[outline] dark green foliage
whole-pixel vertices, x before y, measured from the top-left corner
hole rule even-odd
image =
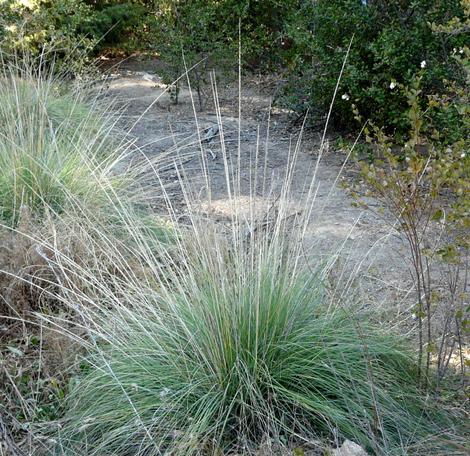
[[[105,5],[93,12],[93,20],[92,20],[81,29],[86,35],[93,37],[99,41],[97,49],[101,49],[118,45],[122,50],[132,51],[142,46],[139,40],[145,29],[145,22],[150,19],[146,16],[147,12],[143,5],[128,2]]]
[[[148,28],[145,24],[152,18],[143,5],[132,2],[123,3],[115,2],[99,4],[82,0],[58,0],[54,1],[36,0],[26,4],[13,0],[6,0],[0,15],[0,46],[2,50],[10,53],[36,55],[42,54],[50,57],[60,69],[76,71],[82,70],[91,55],[114,46],[129,52],[144,47],[141,40]]]
[[[235,65],[237,54],[235,44],[226,33],[222,24],[218,22],[221,18],[218,4],[201,0],[191,1],[173,2],[161,1],[158,6],[160,13],[155,24],[155,38],[154,47],[166,65],[162,71],[162,75],[166,83],[171,84],[184,74],[185,61],[187,68],[194,67],[189,76],[199,95],[199,104],[202,109],[202,84],[206,81],[208,72],[214,62],[220,68]],[[175,104],[178,100],[178,84],[175,84],[175,89],[173,93]]]
[[[205,1],[201,0],[182,1],[166,0],[143,1],[131,0],[124,2],[113,0],[59,0],[55,1],[37,0],[24,5],[17,0],[7,0],[0,16],[0,38],[5,37],[1,46],[7,46],[7,40],[14,47],[26,47],[37,52],[54,42],[67,53],[78,47],[89,46],[88,52],[112,48],[128,51],[151,50],[170,58],[170,66],[175,59],[181,60],[181,48],[189,55],[217,55],[217,50],[223,49],[219,56],[233,55],[233,46],[238,47],[239,21],[241,19],[241,33],[245,62],[251,68],[279,64],[280,35],[284,25],[285,13],[295,7],[298,0],[253,2],[248,0]]]
[[[1,4],[0,17],[0,48],[2,52],[2,59],[6,60],[6,55],[15,54],[17,59],[22,55],[35,56],[42,55],[42,60],[53,62],[56,69],[70,73],[82,72],[88,61],[88,57],[95,44],[94,37],[87,35],[83,30],[92,20],[92,9],[81,0],[61,0],[49,1],[39,0],[28,2],[21,2],[17,0],[7,0]]]
[[[275,0],[260,2],[233,0],[217,1],[195,0],[178,2],[163,0],[156,2],[157,12],[154,48],[167,65],[163,75],[167,82],[171,83],[184,73],[183,54],[188,68],[198,64],[189,74],[199,96],[200,106],[202,108],[201,92],[203,83],[207,81],[208,70],[215,69],[218,73],[230,71],[233,76],[237,72],[239,42],[242,49],[242,65],[252,70],[271,69],[280,66],[280,46],[285,14],[297,4],[296,0],[283,1]]]
[[[377,123],[401,131],[406,127],[406,100],[401,93],[393,89],[394,81],[408,86],[424,60],[427,70],[423,80],[423,93],[430,94],[442,90],[444,79],[461,81],[462,73],[451,57],[453,49],[464,45],[464,36],[444,36],[433,33],[431,23],[441,23],[463,14],[459,0],[370,0],[366,6],[359,0],[320,0],[316,2],[303,1],[300,10],[292,12],[287,24],[287,31],[294,44],[287,57],[290,61],[289,81],[282,102],[299,112],[305,112],[308,107],[314,115],[324,115],[330,103],[339,74],[351,40],[352,44],[333,114],[333,120],[343,128],[357,127],[352,115],[350,104],[353,100],[363,115]],[[455,123],[451,113],[445,122]]]
[[[395,89],[397,83],[407,87],[426,62],[421,87],[423,98],[445,93],[450,85],[463,86],[464,74],[455,58],[468,40],[468,30],[448,34],[439,32],[439,26],[454,18],[462,20],[466,14],[460,0],[268,0],[264,1],[238,0],[128,0],[124,3],[116,0],[35,0],[27,6],[15,0],[7,0],[0,14],[0,42],[3,48],[25,48],[37,54],[53,45],[59,49],[59,59],[66,56],[77,62],[77,55],[113,49],[128,52],[137,51],[151,51],[160,55],[166,66],[161,73],[169,84],[184,73],[183,54],[189,68],[200,62],[189,75],[199,95],[200,108],[203,103],[201,93],[209,70],[215,69],[220,73],[227,70],[236,75],[239,38],[241,42],[243,67],[256,71],[287,69],[286,84],[277,101],[302,115],[308,110],[315,120],[324,120],[350,43],[351,47],[331,119],[341,128],[355,130],[358,126],[351,109],[353,102],[361,116],[400,134],[406,141],[407,104],[402,92]],[[441,136],[451,143],[462,136],[461,116],[450,101],[444,109],[433,107],[430,112]]]
[[[297,10],[299,0],[268,0],[264,1],[236,0],[227,0],[220,3],[221,15],[219,21],[226,27],[226,32],[233,40],[238,41],[238,21],[241,20],[241,43],[243,51],[243,64],[251,69],[263,69],[274,68],[282,64],[281,58],[282,38],[286,18],[289,13]]]

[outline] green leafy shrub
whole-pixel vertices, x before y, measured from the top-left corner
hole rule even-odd
[[[374,125],[369,125],[364,128],[367,141],[373,149],[375,160],[370,164],[361,163],[361,176],[368,189],[367,196],[371,196],[382,203],[384,209],[396,223],[408,244],[417,303],[412,313],[417,321],[419,345],[418,364],[422,383],[428,387],[432,362],[437,364],[437,381],[441,381],[449,369],[449,361],[454,355],[459,359],[457,371],[461,374],[462,390],[466,390],[466,374],[468,361],[463,338],[467,334],[470,308],[465,302],[467,298],[467,281],[458,279],[460,271],[468,269],[468,254],[470,247],[470,167],[469,145],[470,131],[468,111],[470,104],[468,89],[460,89],[455,92],[449,91],[444,95],[424,96],[421,89],[424,70],[407,88],[398,83],[396,88],[407,100],[408,108],[405,112],[409,123],[406,143],[400,147],[400,140]],[[435,124],[436,119],[433,110],[437,107],[442,114],[449,110],[464,115],[459,133],[453,141],[452,135],[444,142]],[[437,292],[438,284],[446,283],[449,293],[440,296]],[[429,241],[437,236],[432,234],[436,221],[440,226],[441,234],[438,240]],[[463,65],[468,65],[468,50],[458,57]],[[447,273],[442,273],[444,263]]]
[[[155,24],[155,49],[167,65],[163,75],[168,83],[172,83],[184,73],[183,56],[184,54],[188,69],[199,63],[189,74],[192,83],[200,96],[201,87],[206,81],[208,72],[214,68],[220,73],[235,74],[238,61],[238,47],[240,41],[242,52],[241,59],[243,67],[253,70],[262,70],[277,68],[280,63],[281,37],[285,12],[295,7],[296,2],[292,0],[287,1],[271,0],[263,2],[253,2],[244,0],[206,1],[199,0],[195,1],[172,2],[164,1],[157,2],[158,13]]]
[[[292,0],[288,2],[277,0],[266,2],[251,2],[246,0],[204,1],[190,1],[176,2],[165,0],[150,2],[131,0],[124,3],[113,0],[108,1],[60,0],[52,2],[45,0],[33,0],[27,3],[16,0],[3,0],[4,6],[0,14],[0,41],[4,50],[22,50],[38,54],[53,46],[57,57],[68,58],[68,65],[73,65],[79,56],[81,62],[94,52],[116,48],[125,52],[153,50],[161,54],[171,68],[171,79],[175,79],[174,74],[180,75],[182,50],[186,53],[188,61],[193,64],[195,59],[210,57],[214,63],[222,68],[229,59],[231,65],[236,62],[240,19],[244,63],[252,68],[265,68],[279,63],[279,34],[282,29],[285,11],[294,7],[296,2]]]
[[[364,129],[370,161],[361,163],[361,182],[366,184],[367,194],[382,203],[381,213],[385,213],[402,234],[407,243],[416,295],[416,304],[412,314],[417,323],[419,346],[418,363],[422,385],[430,387],[432,365],[436,365],[436,384],[440,384],[447,373],[460,374],[460,392],[465,394],[467,390],[468,355],[463,340],[467,334],[470,308],[466,302],[468,298],[468,280],[460,277],[461,271],[468,269],[468,254],[470,247],[470,158],[468,154],[470,133],[469,48],[465,46],[452,52],[452,59],[466,79],[466,84],[460,85],[446,80],[441,92],[427,94],[422,88],[428,78],[428,68],[424,65],[408,84],[394,83],[394,92],[407,101],[403,114],[408,123],[403,144],[403,137],[389,133],[389,129],[367,122]],[[466,20],[456,17],[443,24],[432,24],[433,32],[455,36],[466,33],[470,18],[470,1],[462,0],[461,6],[466,16]],[[353,111],[359,123],[365,124],[357,106],[353,103]],[[363,207],[370,208],[354,190],[353,194]],[[450,363],[456,357],[456,362]]]
[[[80,0],[57,0],[52,2],[43,0],[34,0],[27,2],[23,2],[16,0],[4,0],[0,14],[0,46],[3,52],[18,55],[22,53],[35,56],[42,55],[43,60],[49,60],[62,70],[66,69],[70,73],[76,73],[83,72],[88,61],[88,57],[96,42],[94,37],[84,32],[84,28],[92,21],[92,8]]]
[[[268,70],[276,69],[283,64],[282,57],[282,47],[288,45],[283,39],[286,17],[298,8],[298,0],[270,0],[262,2],[227,0],[222,11],[223,17],[230,18],[224,22],[231,24],[228,33],[238,42],[238,20],[241,20],[241,31],[242,63],[251,70]]]
[[[302,2],[301,8],[286,21],[286,32],[294,44],[286,57],[290,62],[289,81],[281,101],[300,112],[304,112],[308,109],[315,115],[323,116],[327,111],[349,46],[352,41],[334,108],[332,119],[342,128],[358,128],[350,111],[350,100],[354,101],[364,117],[404,135],[407,128],[406,99],[401,92],[395,89],[397,83],[408,85],[419,71],[421,66],[425,66],[427,70],[422,82],[423,93],[429,95],[442,92],[445,79],[462,85],[464,78],[461,70],[451,57],[454,48],[459,49],[465,44],[464,36],[452,35],[444,37],[433,32],[432,23],[442,23],[454,16],[462,18],[463,12],[459,0],[441,1],[428,0],[408,1],[397,1],[321,0],[317,2]],[[459,118],[450,112],[439,112],[440,120],[449,129],[459,125]]]
[[[116,47],[123,51],[131,52],[144,49],[149,46],[147,42],[142,42],[142,39],[145,35],[146,30],[153,19],[153,15],[143,5],[129,2],[125,3],[120,3],[102,5],[101,7],[95,5],[92,14],[92,19],[84,24],[80,27],[81,32],[86,34],[86,36],[93,37],[97,42],[95,47],[95,51],[102,51],[106,49]]]
[[[193,68],[188,75],[190,81],[198,93],[199,108],[202,109],[204,100],[202,94],[203,87],[208,78],[208,72],[216,65],[221,69],[234,64],[237,60],[237,54],[236,47],[230,46],[219,21],[219,12],[220,6],[213,2],[195,1],[176,3],[171,1],[165,9],[161,4],[161,10],[156,23],[156,40],[154,45],[165,64],[161,72],[164,80],[168,84],[174,84],[172,95],[175,103],[178,102],[179,83],[177,81],[185,72],[185,62],[188,69]],[[185,76],[182,81],[187,81]]]

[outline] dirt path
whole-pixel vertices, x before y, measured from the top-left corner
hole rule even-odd
[[[328,255],[341,247],[341,258],[337,273],[345,280],[352,271],[358,270],[361,274],[353,274],[361,289],[361,298],[366,305],[388,304],[391,320],[409,306],[406,296],[411,285],[404,255],[404,244],[385,222],[371,213],[352,206],[350,196],[337,184],[341,181],[340,171],[344,155],[331,149],[325,151],[317,167],[320,132],[309,132],[303,136],[293,182],[293,205],[305,198],[307,191],[304,184],[314,176],[317,188],[314,216],[310,225],[308,235],[319,256]],[[179,156],[184,165],[185,172],[197,185],[204,186],[204,179],[201,170],[197,125],[202,138],[211,136],[209,129],[217,130],[216,110],[211,95],[207,96],[204,111],[198,113],[196,122],[189,91],[185,88],[180,90],[178,106],[173,104],[159,77],[144,67],[137,67],[134,63],[113,69],[109,83],[109,95],[126,106],[122,122],[135,138],[143,154],[148,157],[165,154],[170,157]],[[274,195],[284,177],[290,148],[294,146],[300,132],[300,126],[293,130],[287,113],[269,106],[276,81],[251,79],[242,85],[242,113],[240,158],[241,168],[240,177],[242,193],[248,197],[256,166],[258,175],[267,170],[268,181],[266,186],[272,187]],[[211,182],[211,214],[221,220],[229,215],[223,157],[218,133],[203,145]],[[235,160],[238,150],[238,84],[223,86],[219,85],[218,97],[222,116],[223,132],[228,156]],[[162,175],[170,188],[169,193],[176,202],[183,198],[176,185],[172,188],[170,184],[178,179],[175,169],[170,166]],[[255,153],[257,141],[260,145],[259,159],[256,165]],[[260,190],[259,197],[263,205],[263,196]],[[267,125],[270,117],[269,140]],[[390,301],[397,304],[390,307]]]

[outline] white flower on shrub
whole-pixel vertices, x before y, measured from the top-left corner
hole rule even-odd
[[[461,158],[465,158],[466,157],[466,153],[462,153],[460,156]]]
[[[420,66],[422,69],[426,68],[427,63],[426,62],[424,59],[422,62],[421,60]]]
[[[390,86],[389,86],[392,91],[397,85],[398,84],[394,81],[393,80],[390,84]]]
[[[342,95],[342,99],[348,101],[350,98],[350,96],[346,93]]]

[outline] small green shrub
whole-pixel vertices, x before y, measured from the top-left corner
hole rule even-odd
[[[468,360],[463,339],[467,335],[470,308],[467,303],[467,278],[458,279],[461,271],[468,269],[468,254],[470,247],[470,159],[468,152],[470,144],[469,103],[469,89],[449,90],[445,95],[423,96],[421,86],[424,70],[407,88],[398,83],[396,88],[407,100],[408,109],[404,110],[409,123],[406,144],[401,145],[401,139],[387,134],[384,129],[371,124],[364,128],[366,139],[373,151],[374,159],[371,163],[361,163],[361,179],[368,189],[366,194],[381,202],[383,210],[391,216],[407,243],[416,295],[416,305],[412,311],[417,322],[419,345],[418,364],[422,385],[429,386],[433,361],[437,366],[437,382],[441,381],[446,373],[458,371],[461,376],[463,393],[467,388],[466,383]],[[443,138],[435,124],[435,108],[441,113],[451,111],[463,116],[460,130],[457,135]],[[458,369],[449,369],[449,361],[454,356],[458,357]],[[468,65],[468,47],[458,59],[464,65]],[[438,237],[433,231],[437,222],[441,233]],[[437,292],[438,287],[446,289],[446,293]],[[354,106],[358,120],[362,119]],[[360,205],[367,206],[359,197]]]
[[[178,104],[179,83],[175,82],[185,73],[184,58],[188,69],[194,67],[187,76],[198,94],[199,108],[202,109],[204,101],[202,94],[203,87],[208,81],[208,74],[215,64],[220,69],[235,65],[237,58],[237,51],[233,44],[229,45],[227,37],[223,35],[226,31],[217,20],[220,6],[209,2],[196,1],[192,2],[172,3],[166,8],[162,8],[155,25],[156,39],[154,47],[165,63],[161,71],[165,84],[175,84],[172,94],[174,103]],[[182,79],[186,83],[186,76]]]
[[[280,56],[281,44],[280,39],[285,13],[295,8],[296,2],[291,0],[287,1],[272,0],[261,2],[253,2],[244,0],[210,1],[200,0],[194,1],[172,2],[161,0],[155,5],[160,8],[154,24],[156,37],[154,47],[166,65],[162,72],[167,83],[172,83],[185,72],[182,57],[184,53],[188,69],[198,64],[188,76],[200,96],[202,87],[206,83],[208,72],[213,69],[226,75],[235,75],[238,62],[238,46],[241,45],[241,62],[243,67],[253,70],[264,70],[276,68],[281,64]]]

